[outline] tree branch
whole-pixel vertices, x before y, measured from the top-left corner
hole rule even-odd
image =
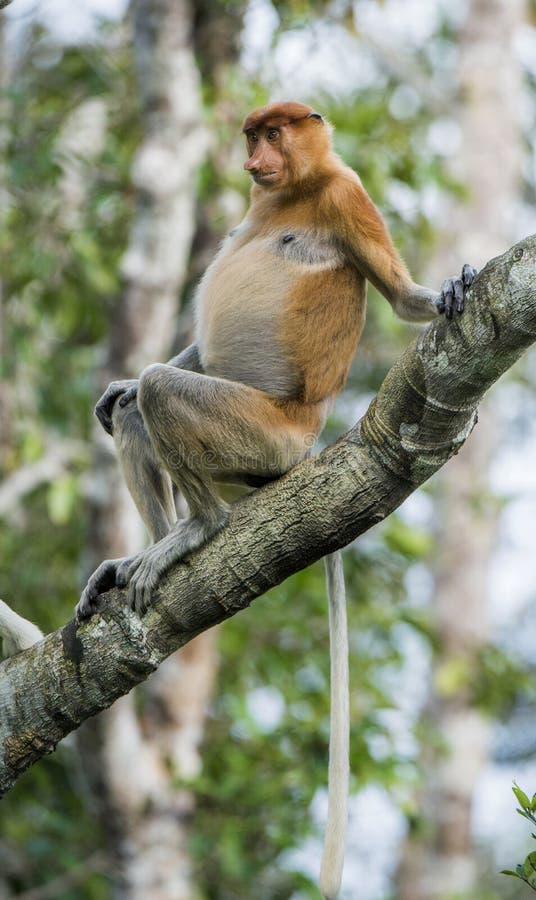
[[[157,590],[154,606],[141,621],[124,604],[124,592],[114,589],[103,597],[102,612],[80,626],[74,620],[29,650],[4,662],[0,667],[0,793],[7,791],[19,775],[88,717],[99,712],[144,679],[171,653],[202,631],[247,607],[253,600],[291,574],[349,542],[391,513],[409,494],[457,452],[476,423],[476,407],[485,391],[536,339],[536,234],[490,262],[474,282],[464,316],[450,323],[438,319],[417,337],[389,372],[379,392],[361,421],[335,444],[291,470],[284,477],[236,503],[229,525],[209,544],[170,571]]]

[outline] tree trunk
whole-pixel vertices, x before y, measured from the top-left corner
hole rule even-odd
[[[143,136],[130,173],[138,196],[129,242],[120,266],[125,288],[111,314],[109,354],[99,376],[101,390],[114,378],[136,377],[147,363],[168,359],[195,226],[196,174],[209,146],[202,121],[199,77],[191,47],[192,11],[188,0],[136,0],[131,6],[135,60],[142,106]],[[140,721],[132,695],[124,697],[102,716],[97,728],[90,722],[80,733],[80,746],[89,770],[99,777],[100,810],[115,856],[110,866],[117,896],[131,900],[187,900],[192,894],[185,828],[192,804],[191,793],[173,788],[174,778],[187,778],[199,769],[198,747],[213,680],[215,654],[213,633],[207,632],[180,654],[167,660],[147,688],[142,706],[148,711]],[[103,558],[128,555],[141,547],[144,530],[118,471],[110,440],[96,424],[88,574]]]
[[[424,839],[410,838],[406,844],[397,882],[399,900],[426,900],[464,893],[473,896],[478,878],[478,863],[471,835],[471,812],[474,787],[488,756],[488,721],[472,706],[469,686],[449,685],[449,673],[461,667],[469,674],[478,663],[478,654],[488,637],[487,610],[490,565],[496,534],[496,513],[484,499],[488,492],[487,475],[493,452],[496,427],[490,405],[484,403],[480,412],[480,427],[455,460],[442,472],[436,504],[437,521],[434,607],[441,650],[435,666],[434,683],[444,687],[430,698],[429,712],[448,753],[432,759],[426,749],[422,757],[425,770],[421,812],[427,822]],[[454,271],[466,260],[479,265],[514,236],[513,214],[521,183],[522,139],[518,110],[512,99],[522,94],[521,69],[510,49],[524,14],[524,0],[472,0],[459,44],[460,123],[463,136],[461,151],[453,166],[455,176],[470,189],[470,202],[453,204],[447,215],[451,237],[449,246],[442,248],[432,267],[436,274]]]

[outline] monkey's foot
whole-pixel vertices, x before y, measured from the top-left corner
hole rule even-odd
[[[76,617],[81,620],[89,617],[97,611],[98,606],[97,601],[100,594],[104,593],[117,585],[117,570],[120,565],[131,561],[134,557],[129,557],[110,560],[106,560],[102,562],[89,579],[87,584],[82,593],[75,610]]]
[[[123,561],[117,571],[117,587],[129,587],[128,603],[141,617],[151,604],[154,592],[161,578],[170,567],[209,540],[225,524],[226,516],[217,523],[208,522],[193,518],[179,521],[165,537],[131,559]]]
[[[460,278],[448,278],[443,282],[439,298],[436,303],[438,311],[442,313],[444,312],[447,319],[453,319],[454,312],[461,314],[464,309],[466,292],[473,282],[477,274],[477,270],[469,264],[464,264]]]

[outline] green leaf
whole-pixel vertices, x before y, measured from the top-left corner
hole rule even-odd
[[[536,820],[533,814],[517,808],[516,812],[520,815],[524,817],[529,821],[533,824]]]
[[[514,783],[512,790],[521,806],[525,811],[529,811],[533,808],[531,802],[526,794]]]
[[[532,887],[536,889],[536,851],[532,851],[526,858],[523,864],[523,870],[527,883]]]

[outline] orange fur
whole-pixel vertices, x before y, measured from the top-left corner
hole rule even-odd
[[[245,118],[242,131],[246,133],[250,130],[269,125],[279,126],[286,124],[293,123],[304,118],[315,111],[311,107],[301,103],[293,102],[276,103],[268,104],[253,111]]]

